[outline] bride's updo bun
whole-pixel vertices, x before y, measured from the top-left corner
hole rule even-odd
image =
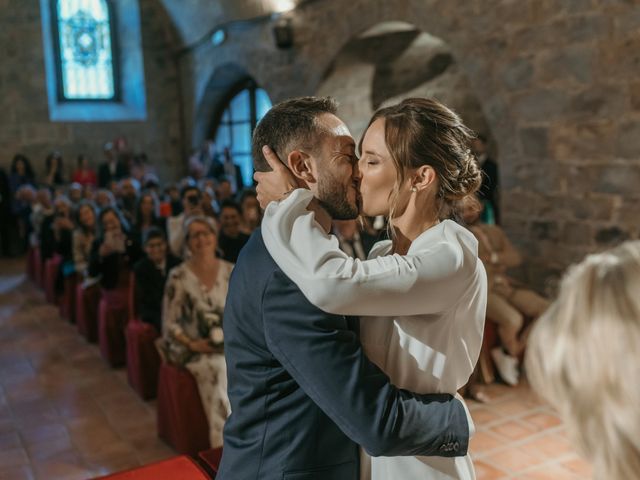
[[[428,165],[434,169],[438,178],[437,206],[439,218],[447,218],[457,201],[478,191],[482,182],[482,173],[476,159],[469,149],[470,143],[475,135],[462,121],[456,113],[436,100],[424,98],[408,98],[396,105],[378,110],[371,119],[369,126],[378,119],[385,119],[385,138],[387,146],[396,167],[398,177],[391,199],[390,218],[394,217],[400,188],[404,183],[409,170]]]

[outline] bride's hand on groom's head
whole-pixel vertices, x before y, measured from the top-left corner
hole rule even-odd
[[[298,187],[298,183],[292,173],[278,157],[269,146],[264,146],[262,150],[264,156],[273,171],[267,172],[255,172],[254,179],[257,183],[256,188],[257,198],[260,204],[261,208],[265,209],[271,201],[279,201],[292,191]]]

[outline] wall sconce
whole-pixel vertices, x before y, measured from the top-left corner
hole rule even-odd
[[[226,31],[222,28],[218,28],[211,36],[211,43],[216,47],[221,45],[226,41],[227,35]]]
[[[280,18],[273,27],[273,33],[275,41],[277,48],[282,49],[288,49],[292,47],[294,43],[294,36],[293,31],[292,22],[290,18]]]

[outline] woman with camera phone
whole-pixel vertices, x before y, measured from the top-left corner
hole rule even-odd
[[[141,257],[141,251],[139,243],[129,235],[128,226],[117,209],[112,207],[107,207],[100,212],[99,219],[99,237],[93,242],[89,265],[89,275],[93,277],[100,276],[100,282],[103,289],[109,291],[119,288],[127,288],[129,280],[129,273],[133,265]]]

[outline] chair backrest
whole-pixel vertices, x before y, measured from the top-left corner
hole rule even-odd
[[[129,318],[129,322],[137,321],[136,310],[135,284],[136,281],[135,274],[132,270],[130,273],[128,292],[128,298],[129,310],[128,314]]]

